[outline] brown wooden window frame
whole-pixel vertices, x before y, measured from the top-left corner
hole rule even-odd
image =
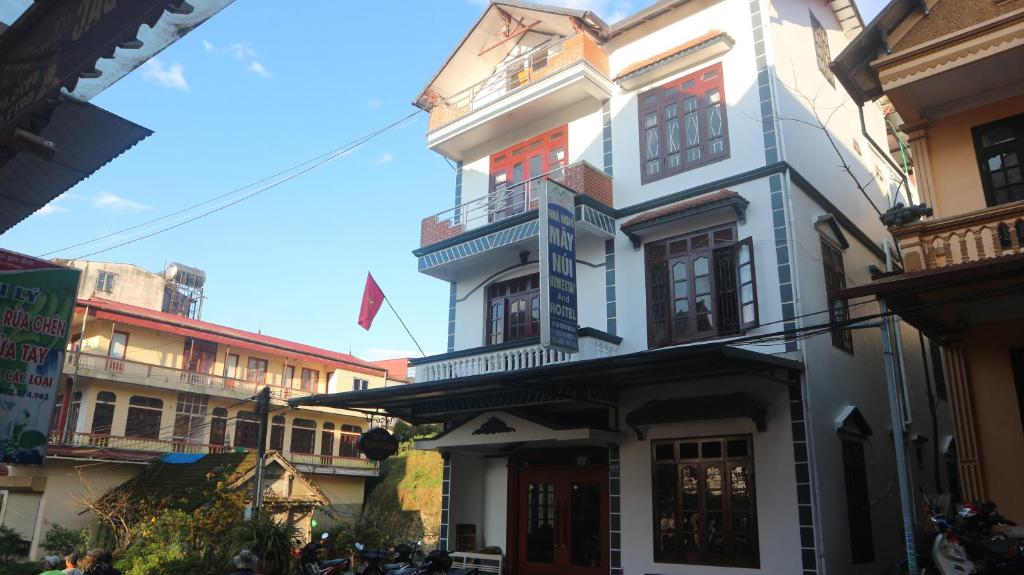
[[[847,518],[851,556],[851,564],[874,563],[875,555],[870,505],[870,497],[867,476],[867,465],[864,440],[852,437],[840,437],[844,483],[847,506]]]
[[[228,412],[226,408],[220,407],[216,407],[211,410],[209,445],[222,446],[227,444],[227,424]]]
[[[269,362],[265,359],[251,356],[247,358],[246,377],[246,381],[258,384],[265,384],[268,372]]]
[[[254,412],[250,411],[238,411],[235,418],[234,441],[234,446],[249,449],[257,449],[259,442],[259,423]]]
[[[819,70],[829,83],[833,86],[835,85],[834,75],[830,67],[832,60],[830,53],[830,48],[828,40],[827,31],[813,13],[809,12],[811,26],[817,64]]]
[[[300,385],[302,390],[316,392],[318,387],[320,371],[309,368],[302,368],[300,378]]]
[[[972,134],[979,170],[985,196],[986,206],[992,207],[1016,201],[1024,200],[1024,181],[1010,182],[1010,173],[1016,172],[1018,179],[1024,174],[1024,114],[1019,114],[972,128]],[[1012,140],[999,142],[986,146],[984,140],[985,134],[1002,127],[1009,127],[1013,134]],[[996,171],[1002,174],[1003,184],[997,187],[990,160],[995,153],[1000,155],[1000,168]],[[1020,188],[1019,197],[1012,196],[1011,186]],[[1017,164],[1009,165],[1007,155],[1012,155]],[[1005,189],[1008,197],[1000,198],[996,194]]]
[[[638,115],[641,183],[646,184],[726,159],[730,156],[729,136],[723,67],[720,62],[638,94]],[[717,109],[720,125],[717,135],[711,129],[710,115]]]
[[[280,415],[272,417],[270,425],[269,444],[268,449],[280,452],[283,452],[286,421],[285,417]]]
[[[821,237],[822,262],[825,279],[826,297],[828,302],[829,316],[829,321],[833,326],[831,330],[831,337],[833,346],[853,355],[854,349],[852,335],[852,328],[837,326],[849,321],[850,317],[849,304],[848,300],[835,298],[834,294],[846,288],[847,284],[843,256],[843,250],[825,238]]]
[[[539,272],[493,283],[488,286],[486,291],[485,328],[485,341],[487,346],[539,337],[540,333],[540,287]],[[515,314],[523,314],[521,322]]]
[[[134,395],[129,398],[129,406],[126,420],[125,437],[129,437],[153,439],[159,439],[161,430],[163,406],[163,400],[146,396]]]
[[[116,409],[117,395],[113,392],[103,390],[97,393],[93,410],[90,426],[90,434],[95,435],[111,435],[112,425]],[[74,403],[81,404],[81,395],[76,391]],[[77,419],[77,408],[76,410],[76,421]]]
[[[744,332],[757,326],[759,318],[754,251],[752,237],[737,240],[737,228],[733,223],[645,243],[645,275],[647,303],[648,346],[654,348],[705,338]],[[676,316],[685,311],[685,318]]]
[[[752,434],[676,438],[651,441],[651,468],[652,477],[654,561],[658,563],[688,564],[754,568],[760,567],[758,540],[755,472]],[[721,553],[715,553],[710,544],[711,515],[720,515],[723,546]],[[718,506],[711,498],[715,490],[708,487],[709,467],[730,470],[721,476]],[[737,552],[737,533],[744,533],[736,527],[745,519],[748,552]],[[746,510],[734,492],[741,483],[746,489]],[[697,519],[695,532],[684,529],[684,518]],[[696,470],[693,483],[683,482],[686,469]],[[686,548],[686,533],[692,533],[696,547]],[[747,469],[746,477],[738,474],[733,482],[733,472],[740,467]],[[713,449],[717,442],[718,454]]]
[[[311,454],[315,454],[315,443],[317,431],[317,424],[315,420],[303,418],[296,418],[291,421],[292,431],[289,446],[290,453]]]

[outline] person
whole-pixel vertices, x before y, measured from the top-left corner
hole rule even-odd
[[[98,548],[89,551],[86,556],[81,565],[84,575],[122,575],[122,573],[112,565],[112,556],[110,552],[103,549]]]
[[[234,569],[230,575],[255,575],[259,558],[254,554],[247,550],[242,550],[232,559],[231,564]]]
[[[62,573],[65,575],[84,575],[82,570],[78,568],[79,557],[77,553],[72,553],[64,557],[65,564],[65,568]]]
[[[40,575],[62,575],[62,573],[59,569],[63,561],[57,556],[47,556],[43,558],[44,570]]]

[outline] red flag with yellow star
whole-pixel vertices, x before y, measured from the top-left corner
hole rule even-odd
[[[359,315],[358,324],[365,329],[369,330],[376,315],[384,302],[384,294],[370,273],[368,272],[360,311]]]

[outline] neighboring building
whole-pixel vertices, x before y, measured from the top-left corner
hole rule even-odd
[[[415,373],[413,368],[411,368],[409,358],[395,358],[391,359],[374,361],[373,363],[387,371],[387,377],[388,385],[395,385],[411,383],[415,380]]]
[[[206,278],[200,271],[173,263],[174,274],[154,274],[126,264],[76,261],[66,263],[85,270],[71,331],[71,344],[57,396],[45,466],[10,466],[8,476],[0,478],[0,494],[4,500],[0,522],[13,525],[32,543],[31,556],[51,523],[74,529],[95,526],[95,518],[81,514],[78,498],[97,497],[141,472],[167,453],[212,454],[256,449],[258,432],[254,396],[263,386],[271,386],[272,400],[267,448],[276,452],[326,496],[330,504],[317,521],[327,524],[333,515],[348,519],[362,507],[365,478],[377,476],[377,465],[361,456],[355,445],[357,437],[370,426],[366,414],[329,408],[287,409],[285,399],[347,390],[385,388],[386,369],[352,356],[159,310],[162,296],[181,279],[183,271]],[[116,297],[151,306],[147,308],[110,299]]]
[[[856,8],[844,0],[663,0],[609,27],[591,12],[512,1],[493,1],[415,102],[430,113],[427,146],[456,163],[454,207],[423,220],[417,270],[450,284],[447,354],[412,359],[417,383],[395,388],[293,399],[291,404],[380,409],[414,423],[441,422],[446,432],[417,446],[444,454],[441,546],[461,550],[490,545],[504,550],[509,573],[720,573],[743,567],[763,573],[874,573],[898,563],[903,551],[891,427],[877,320],[854,330],[849,319],[877,313],[874,302],[846,304],[835,297],[840,288],[870,281],[869,268],[887,266],[886,231],[877,217],[901,194],[903,177],[885,148],[887,132],[878,105],[859,110],[835,82],[828,63],[862,27]],[[539,325],[546,320],[540,283],[538,202],[542,190],[575,192],[575,267],[579,352],[564,353],[540,346]],[[949,483],[936,469],[935,449],[950,427],[944,405],[929,405],[931,362],[921,356],[917,332],[902,325],[903,397],[916,487],[933,493]]]
[[[900,130],[909,135],[921,200],[935,211],[930,217],[890,229],[902,253],[903,272],[848,290],[850,296],[876,295],[907,321],[941,344],[945,370],[937,369],[935,377],[945,379],[955,424],[955,454],[959,459],[960,490],[965,499],[988,499],[997,503],[1002,514],[1019,521],[1024,520],[1024,494],[1020,489],[1024,460],[1024,333],[1019,329],[1024,312],[1024,167],[1024,48],[1019,40],[1024,32],[1024,1],[952,0],[920,2],[904,0],[889,2],[869,28],[838,56],[833,69],[856,100],[866,102],[887,96],[904,123]]]

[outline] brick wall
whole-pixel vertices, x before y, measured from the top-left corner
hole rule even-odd
[[[452,220],[446,219],[439,221],[437,216],[431,216],[422,220],[421,225],[421,246],[426,246],[463,233],[464,229],[464,224],[453,225]]]
[[[585,162],[580,162],[567,167],[561,183],[568,188],[578,193],[585,194],[611,207],[613,206],[613,192],[612,179],[602,171]]]

